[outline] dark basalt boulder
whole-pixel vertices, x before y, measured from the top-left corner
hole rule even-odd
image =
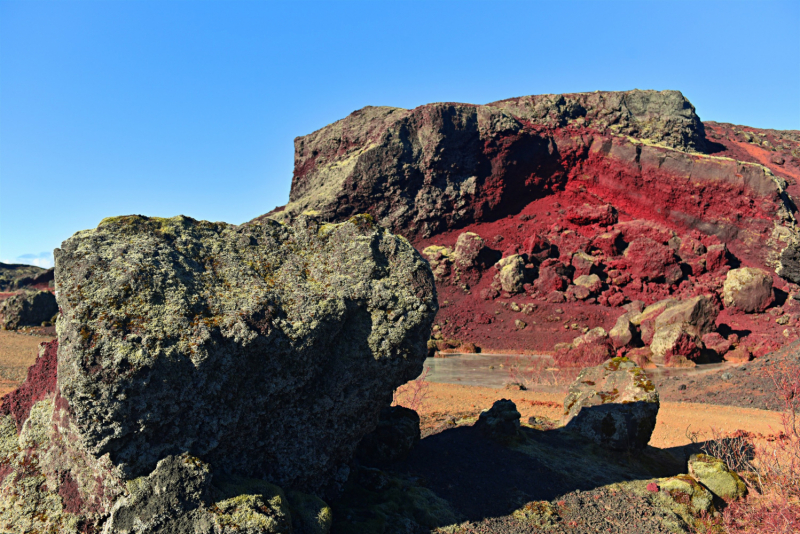
[[[517,409],[513,401],[506,399],[501,399],[494,402],[491,408],[480,413],[478,420],[475,424],[475,428],[479,430],[486,436],[496,440],[503,441],[521,439],[520,428],[520,419],[521,415]]]
[[[110,532],[127,532],[133,524],[152,525],[191,525],[190,532],[284,532],[283,527],[251,529],[243,521],[264,506],[281,509],[268,487],[327,496],[335,494],[347,478],[348,465],[361,438],[375,428],[381,407],[391,403],[393,389],[420,374],[437,302],[431,269],[407,241],[376,226],[368,215],[339,224],[323,224],[303,216],[291,227],[272,221],[236,226],[184,218],[160,219],[132,216],[104,220],[96,229],[77,233],[56,250],[56,285],[61,313],[58,326],[57,382],[51,379],[54,350],[45,351],[41,374],[48,375],[0,412],[0,506],[0,531],[100,532],[111,512]],[[198,509],[231,516],[221,523]],[[298,521],[295,513],[281,525]]]
[[[23,326],[39,326],[44,323],[48,324],[58,312],[58,307],[55,296],[47,291],[23,291],[0,302],[0,329],[15,330]]]

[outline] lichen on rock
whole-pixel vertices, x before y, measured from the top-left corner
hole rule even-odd
[[[59,388],[71,407],[84,447],[97,456],[107,453],[127,476],[139,476],[152,470],[157,461],[173,451],[187,451],[221,469],[260,476],[290,487],[319,490],[350,457],[360,437],[373,428],[381,405],[390,403],[392,389],[420,373],[430,326],[437,306],[433,280],[428,266],[406,240],[377,227],[368,215],[340,224],[322,224],[306,216],[291,227],[268,220],[239,227],[185,218],[160,219],[132,216],[104,220],[97,229],[78,233],[56,250],[56,280],[63,316],[59,323]]]
[[[56,251],[56,283],[62,312],[57,323],[58,341],[46,345],[21,388],[3,399],[0,424],[0,530],[13,532],[104,533],[144,532],[275,533],[297,530],[324,533],[330,528],[330,508],[313,495],[334,495],[346,482],[350,460],[361,438],[375,427],[381,407],[390,405],[393,389],[421,373],[431,323],[438,307],[431,269],[407,241],[376,226],[370,216],[360,216],[339,224],[324,224],[305,216],[289,227],[271,220],[238,226],[181,218],[161,219],[132,216],[104,220],[97,229],[77,233]]]
[[[626,358],[613,358],[598,366],[584,369],[569,388],[569,393],[565,399],[563,423],[566,430],[578,433],[600,445],[613,449],[641,449],[646,447],[655,426],[659,405],[659,397],[654,385],[639,366]]]

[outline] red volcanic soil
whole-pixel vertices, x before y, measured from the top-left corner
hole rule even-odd
[[[57,358],[58,340],[42,343],[40,354],[32,366],[28,369],[27,378],[19,388],[4,396],[0,405],[0,412],[4,415],[10,415],[14,418],[18,432],[29,415],[31,408],[35,403],[56,391],[57,371]]]
[[[438,284],[440,310],[436,321],[444,337],[470,341],[487,351],[548,352],[556,343],[572,341],[582,329],[600,326],[609,330],[624,311],[617,306],[603,305],[594,298],[583,301],[552,303],[546,301],[547,295],[538,293],[534,289],[515,295],[502,295],[488,300],[480,297],[482,291],[490,290],[496,271],[489,268],[467,290],[456,284]],[[454,247],[458,236],[465,231],[474,232],[482,236],[488,244],[507,255],[519,252],[525,240],[534,235],[543,235],[560,244],[562,262],[569,263],[572,253],[586,248],[586,243],[598,234],[613,231],[615,227],[578,226],[565,219],[564,213],[574,207],[598,201],[588,192],[566,190],[530,203],[520,213],[490,222],[477,223],[414,242],[420,251],[431,245]],[[723,309],[717,320],[718,328],[725,334],[736,333],[741,337],[748,337],[754,355],[763,354],[798,336],[798,321],[800,317],[800,302],[788,297],[788,292],[794,291],[790,284],[777,276],[773,276],[779,305],[762,314],[745,314]],[[716,271],[697,275],[687,274],[681,282],[672,286],[662,283],[634,282],[615,287],[625,298],[625,302],[640,300],[647,304],[666,298],[689,298],[697,294],[720,292],[729,267],[729,262]],[[706,247],[721,243],[718,238],[692,232]],[[527,313],[515,311],[513,304],[522,309],[528,304],[533,304],[533,309]],[[628,213],[620,212],[620,222],[635,221]],[[755,261],[736,261],[737,266],[759,266]],[[515,324],[516,319],[528,324],[522,330]],[[786,317],[784,325],[775,322],[782,316]],[[747,256],[743,249],[738,257]]]
[[[704,125],[711,152],[717,156],[727,157],[738,160],[756,163],[769,167],[773,173],[786,179],[789,183],[789,193],[795,198],[800,192],[798,185],[800,178],[800,131],[784,131],[765,129],[761,129],[737,125],[707,121]]]

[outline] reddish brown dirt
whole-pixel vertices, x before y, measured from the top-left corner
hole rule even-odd
[[[800,179],[800,131],[783,131],[755,128],[727,123],[718,123],[710,121],[704,123],[707,138],[712,144],[712,152],[717,156],[729,157],[733,159],[761,164],[770,168],[773,173],[786,179],[790,183],[789,192],[794,198],[798,198]]]
[[[13,416],[19,431],[28,417],[32,406],[38,401],[56,391],[57,375],[57,360],[58,340],[42,343],[40,347],[40,353],[33,365],[29,367],[26,380],[15,390],[4,396],[0,405],[0,413]]]

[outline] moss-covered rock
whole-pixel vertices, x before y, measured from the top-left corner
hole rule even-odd
[[[384,534],[424,532],[458,523],[461,519],[448,503],[430,490],[412,481],[370,469],[368,476],[361,476],[360,469],[350,478],[342,496],[331,504],[336,519],[332,529],[332,534]],[[377,478],[381,479],[378,484],[374,483]]]
[[[63,314],[58,323],[60,393],[68,401],[83,446],[97,457],[106,453],[127,479],[149,473],[159,459],[175,451],[185,451],[224,471],[268,479],[288,488],[318,491],[338,476],[363,435],[374,429],[380,407],[389,404],[393,390],[421,372],[431,325],[437,306],[433,279],[428,265],[406,240],[377,227],[370,216],[359,216],[340,224],[323,224],[304,216],[293,227],[267,220],[238,227],[180,217],[165,219],[131,216],[106,219],[95,229],[77,233],[56,250],[56,282]]]
[[[287,494],[294,528],[296,533],[301,534],[329,534],[333,520],[332,510],[323,500],[315,496],[295,491],[289,491]]]
[[[686,515],[686,513],[696,516],[713,511],[713,496],[709,490],[689,475],[680,475],[659,481],[659,488],[664,496],[668,496],[681,510],[685,507],[685,513],[679,515]]]
[[[705,454],[695,454],[690,457],[688,464],[689,473],[711,491],[716,496],[726,501],[731,501],[744,497],[747,492],[747,488],[742,479],[721,460]]]
[[[646,446],[654,429],[659,406],[659,397],[654,385],[640,367],[626,358],[617,357],[609,360],[598,366],[584,369],[570,387],[569,392],[564,402],[564,416],[563,421],[566,430],[575,432],[599,444],[612,449],[640,449]]]
[[[59,341],[48,344],[20,389],[4,398],[0,408],[0,532],[107,533],[139,532],[254,533],[326,532],[331,522],[330,509],[319,499],[296,491],[337,493],[348,477],[348,464],[360,439],[375,427],[380,407],[391,403],[393,389],[420,374],[437,302],[430,268],[406,240],[377,227],[368,215],[340,224],[322,224],[305,217],[292,227],[269,221],[239,227],[184,218],[160,219],[132,216],[104,220],[97,229],[78,233],[56,250],[56,282],[62,314],[57,325]],[[280,486],[293,491],[292,506]]]

